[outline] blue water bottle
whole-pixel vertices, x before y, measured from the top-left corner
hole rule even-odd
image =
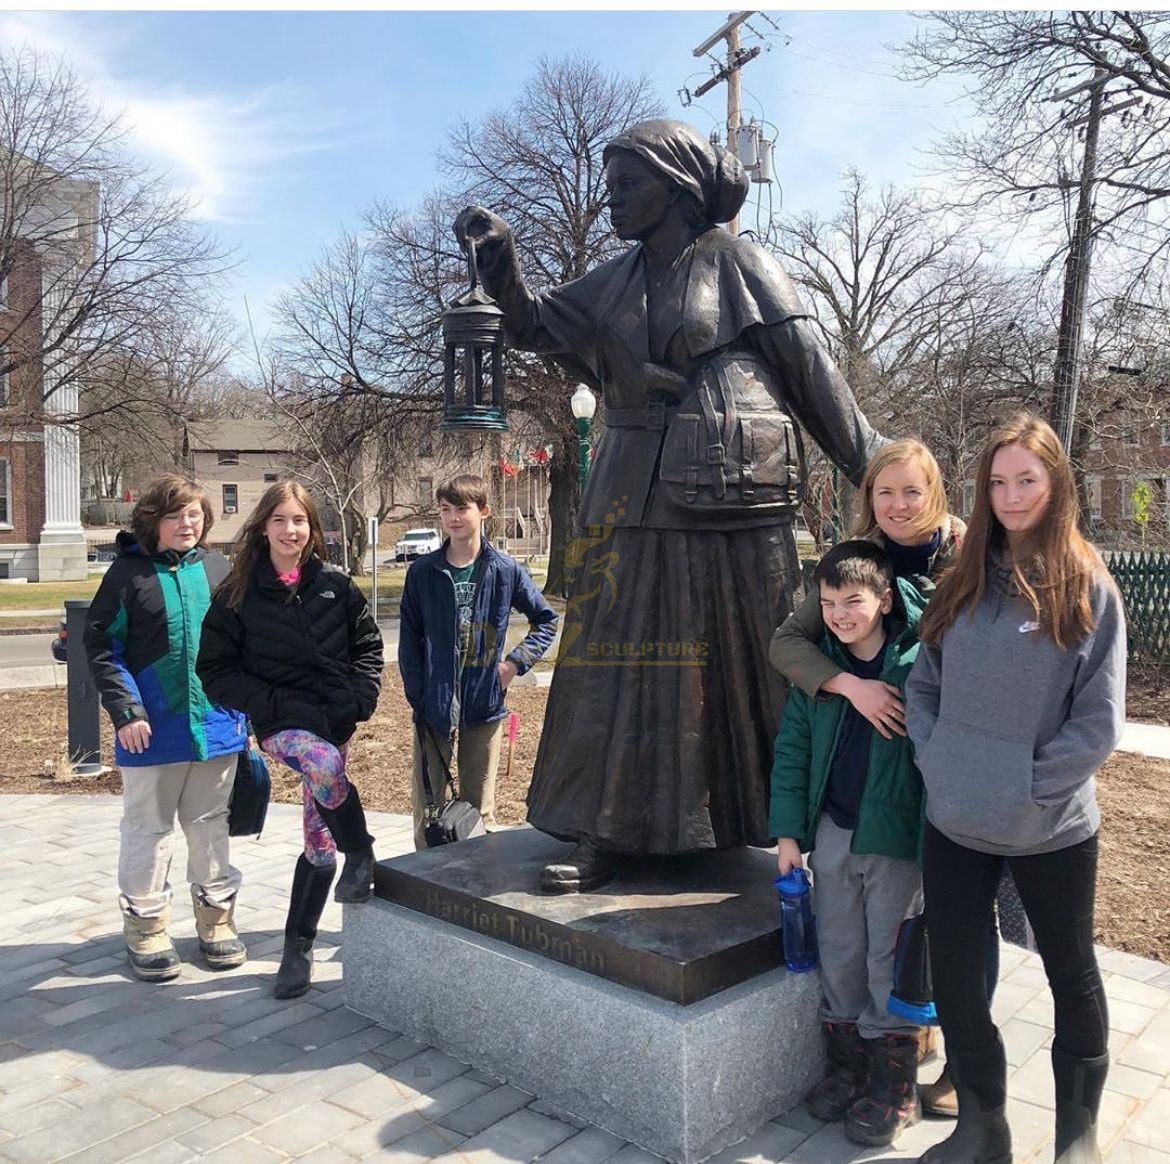
[[[800,867],[795,867],[787,874],[776,878],[774,883],[780,897],[782,937],[785,962],[789,972],[804,973],[814,970],[818,963],[818,950],[815,923],[811,900],[811,888],[806,871]]]

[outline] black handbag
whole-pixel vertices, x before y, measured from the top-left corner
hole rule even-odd
[[[229,836],[259,835],[264,825],[271,793],[271,778],[265,758],[258,748],[250,744],[238,754],[236,770],[229,810]]]
[[[421,767],[423,786],[427,802],[424,833],[428,849],[486,834],[480,811],[468,801],[460,797],[452,775],[437,744],[434,749],[444,767],[445,782],[453,796],[440,808],[436,803],[435,792],[430,780],[426,734],[427,729],[420,723],[417,728],[421,753]]]

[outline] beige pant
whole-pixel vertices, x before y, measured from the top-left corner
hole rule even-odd
[[[228,808],[238,757],[234,754],[209,760],[121,768],[124,814],[122,819],[118,874],[120,907],[142,917],[159,917],[170,905],[173,890],[169,882],[176,816],[186,838],[188,850],[187,879],[211,905],[226,906],[238,891],[243,876],[229,861]]]
[[[438,732],[424,727],[428,761],[428,779],[434,794],[436,807],[441,808],[452,795],[446,782],[444,764],[452,769],[460,795],[478,809],[488,832],[495,827],[495,797],[497,770],[507,717],[493,722],[460,729],[456,741],[457,760],[453,768],[451,740],[438,740]],[[422,775],[422,753],[416,728],[413,750],[412,810],[413,814],[415,847],[418,851],[426,848],[425,829],[427,799],[424,793]],[[440,762],[439,747],[443,748]]]

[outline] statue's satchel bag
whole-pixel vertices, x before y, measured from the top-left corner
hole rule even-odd
[[[692,386],[669,423],[662,452],[659,475],[668,499],[681,507],[708,515],[792,511],[800,504],[802,477],[800,440],[790,417],[777,406],[778,391],[768,389],[772,369],[747,353],[719,353],[703,364],[691,377]]]

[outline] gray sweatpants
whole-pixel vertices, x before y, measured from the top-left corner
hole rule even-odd
[[[814,899],[824,1000],[821,1012],[822,1021],[856,1022],[861,1038],[875,1038],[887,1033],[917,1033],[918,1027],[888,1012],[886,1004],[892,985],[896,936],[900,922],[922,910],[921,872],[915,862],[878,855],[856,855],[850,852],[852,832],[836,826],[827,814],[822,814],[809,862],[814,878]]]

